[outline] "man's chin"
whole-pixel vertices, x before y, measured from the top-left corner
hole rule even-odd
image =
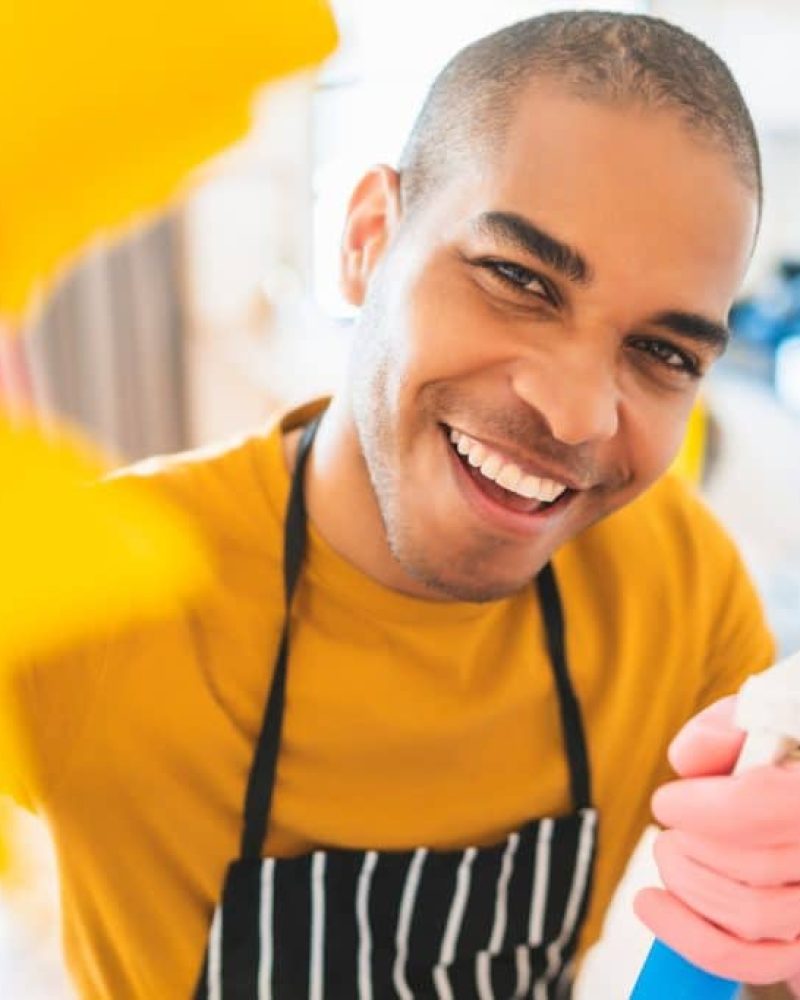
[[[519,592],[531,584],[535,574],[520,581],[503,581],[439,579],[435,581],[430,579],[426,582],[430,588],[435,590],[440,599],[457,602],[480,603],[489,603],[507,598]]]
[[[461,559],[442,560],[436,564],[430,559],[419,559],[395,553],[395,557],[405,572],[428,591],[432,600],[478,603],[486,603],[503,599],[513,595],[530,585],[546,561],[514,576],[509,576],[507,566],[502,572],[496,567],[480,566],[478,560],[471,564],[462,555]]]

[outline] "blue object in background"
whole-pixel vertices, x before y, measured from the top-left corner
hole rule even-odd
[[[735,1000],[739,993],[740,984],[714,975],[699,969],[657,939],[650,950],[632,992],[630,1000]]]
[[[781,341],[800,332],[800,262],[786,260],[781,262],[777,271],[770,283],[758,296],[740,301],[733,306],[730,318],[731,326],[737,336],[754,345],[762,345],[774,350]]]

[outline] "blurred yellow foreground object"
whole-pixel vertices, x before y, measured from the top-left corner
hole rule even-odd
[[[46,438],[33,426],[15,427],[0,421],[0,550],[3,554],[3,573],[0,582],[0,662],[46,653],[87,633],[126,621],[157,616],[199,591],[210,581],[210,571],[200,543],[190,525],[166,504],[149,495],[144,484],[128,478],[99,486],[88,486],[104,470],[98,455],[65,433]]]
[[[150,495],[143,483],[127,479],[91,486],[104,467],[96,454],[65,433],[47,439],[33,426],[17,427],[0,420],[0,548],[4,572],[0,578],[0,669],[8,669],[16,660],[32,661],[80,639],[131,622],[157,618],[196,599],[210,583],[212,571],[193,527],[162,501]],[[12,774],[20,748],[6,724],[10,722],[3,710],[0,734],[0,773]],[[4,846],[0,837],[0,873],[4,864]]]
[[[97,230],[125,223],[134,212],[160,207],[192,168],[241,137],[247,130],[250,99],[257,85],[320,61],[336,46],[336,30],[324,0],[144,0],[122,5],[102,0],[1,0],[0,11],[0,316],[21,316],[36,281],[46,279]]]

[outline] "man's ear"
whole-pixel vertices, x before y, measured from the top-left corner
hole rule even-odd
[[[346,300],[352,305],[359,306],[363,303],[370,276],[388,244],[400,218],[400,178],[398,173],[389,166],[379,165],[374,167],[361,179],[350,198],[341,246],[341,287]]]

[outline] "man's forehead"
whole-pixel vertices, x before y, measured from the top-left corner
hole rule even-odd
[[[675,112],[656,112],[645,107],[592,102],[552,89],[531,91],[496,148],[459,168],[456,183],[466,195],[462,203],[466,215],[473,216],[502,204],[523,214],[550,215],[569,230],[578,217],[607,219],[608,224],[621,221],[627,210],[635,207],[635,215],[645,225],[686,218],[688,229],[699,208],[709,224],[728,217],[745,220],[750,251],[758,212],[756,193],[744,183],[728,152],[698,140]]]
[[[529,87],[505,131],[503,141],[493,150],[455,160],[430,202],[427,231],[432,240],[477,236],[512,247],[518,234],[512,225],[486,225],[498,212],[530,220],[584,259],[572,269],[587,272],[613,262],[613,257],[639,259],[643,266],[668,266],[677,273],[682,262],[692,278],[725,274],[724,286],[733,294],[742,277],[753,246],[757,223],[757,201],[723,152],[698,143],[674,113],[652,113],[642,106],[617,106],[580,99],[557,86]]]

